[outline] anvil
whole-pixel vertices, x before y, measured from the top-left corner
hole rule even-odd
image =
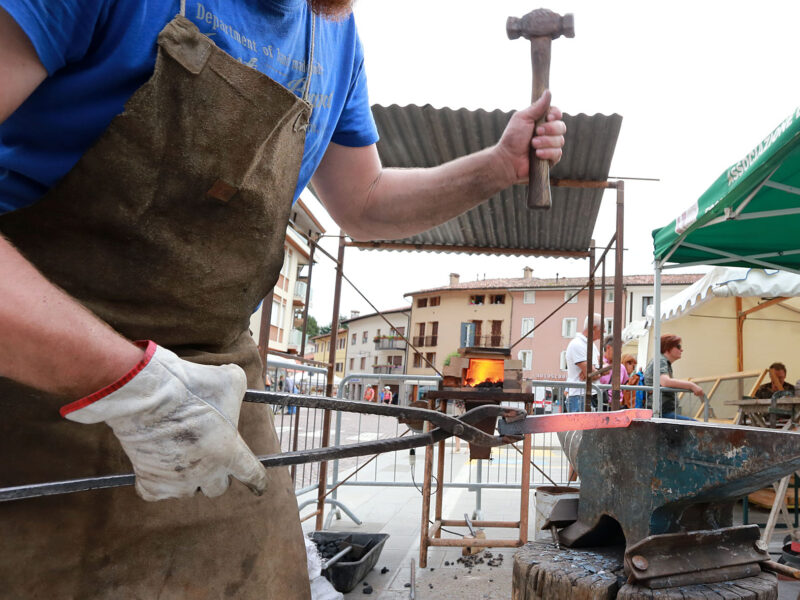
[[[561,530],[559,536],[561,543],[568,546],[604,545],[623,534],[627,550],[637,549],[635,558],[643,558],[638,549],[663,543],[664,538],[653,538],[669,533],[670,544],[675,548],[675,534],[685,534],[686,546],[702,544],[702,538],[687,532],[718,532],[733,527],[733,506],[737,500],[800,469],[800,433],[759,428],[662,419],[635,420],[626,429],[602,429],[559,433],[562,447],[581,478],[581,489],[576,522]],[[751,533],[748,544],[751,550],[758,536],[756,528],[754,540]],[[629,559],[632,555],[625,558],[629,571],[637,571]],[[724,557],[716,556],[719,564],[724,566]],[[740,540],[744,539],[740,533],[730,535]],[[763,555],[765,549],[758,547],[756,554]]]

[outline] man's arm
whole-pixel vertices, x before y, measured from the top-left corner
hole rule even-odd
[[[50,283],[6,240],[0,236],[0,317],[0,373],[4,376],[45,391],[77,398],[88,394],[116,380],[130,370],[142,358],[142,351],[119,335],[59,289]],[[0,123],[13,113],[47,76],[29,39],[7,12],[0,10]]]
[[[660,376],[660,384],[662,387],[666,387],[690,390],[696,396],[700,397],[704,396],[704,392],[701,387],[694,383],[689,381],[670,378],[668,374],[662,373]]]
[[[550,106],[550,93],[546,92],[535,104],[513,115],[500,140],[495,146],[433,168],[423,169],[383,169],[375,145],[359,148],[347,147],[331,143],[313,179],[314,186],[332,217],[348,235],[359,240],[404,238],[437,226],[475,206],[502,190],[527,178],[529,166],[529,148],[532,143],[538,158],[557,163],[561,157],[565,128],[560,110]],[[536,120],[545,114],[548,122],[537,130],[537,135],[531,142]]]

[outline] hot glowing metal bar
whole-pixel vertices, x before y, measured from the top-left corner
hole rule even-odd
[[[594,412],[583,412],[529,416],[521,420],[509,422],[503,419],[498,420],[498,432],[502,435],[520,435],[536,433],[555,432],[628,427],[634,420],[641,419],[647,420],[652,418],[652,411],[648,409],[628,409],[626,410],[592,413]]]

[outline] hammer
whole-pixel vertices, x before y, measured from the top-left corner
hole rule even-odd
[[[549,86],[550,55],[551,41],[563,35],[570,38],[574,37],[574,22],[572,13],[561,16],[547,9],[537,9],[520,18],[509,17],[507,21],[507,34],[511,40],[523,37],[530,40],[533,72],[533,83],[532,102],[536,101]],[[531,146],[529,151],[530,155],[528,207],[549,209],[551,205],[549,162],[535,157],[535,149]],[[546,121],[546,114],[537,121],[534,131]]]

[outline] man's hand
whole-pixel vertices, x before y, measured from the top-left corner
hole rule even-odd
[[[529,151],[531,144],[535,150],[537,158],[549,161],[552,166],[558,163],[561,158],[566,126],[562,120],[562,112],[556,107],[550,106],[551,94],[547,90],[532,106],[514,113],[495,149],[497,154],[502,160],[509,173],[510,180],[516,183],[526,183],[530,168]],[[536,121],[546,114],[547,122],[536,129],[536,136],[532,139]]]
[[[702,388],[696,384],[692,382],[690,382],[690,389],[694,395],[698,397],[702,397],[704,396],[704,392]]]
[[[220,496],[229,488],[230,476],[234,476],[257,494],[261,494],[267,486],[266,471],[244,442],[237,430],[241,402],[246,389],[245,373],[236,365],[209,366],[190,363],[152,342],[147,342],[144,359],[128,375],[106,388],[62,408],[60,413],[68,419],[87,424],[104,421],[111,427],[132,463],[136,477],[136,492],[147,501],[194,496],[198,489],[208,497]]]

